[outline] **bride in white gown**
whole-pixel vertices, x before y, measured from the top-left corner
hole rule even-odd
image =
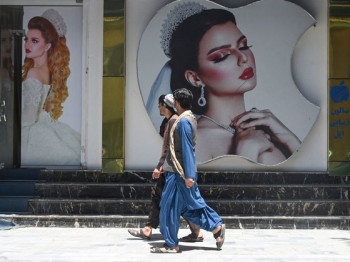
[[[28,32],[25,41],[25,47],[26,57],[23,67],[22,98],[22,118],[21,161],[22,165],[80,165],[80,134],[65,124],[57,120],[62,113],[62,104],[68,96],[68,90],[66,84],[70,71],[68,67],[70,56],[65,37],[66,31],[66,27],[62,18],[56,10],[50,9],[45,12],[41,17],[33,17],[28,24]]]

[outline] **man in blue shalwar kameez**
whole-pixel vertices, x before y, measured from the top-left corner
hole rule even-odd
[[[165,240],[165,246],[151,248],[151,253],[177,253],[181,252],[178,245],[178,233],[181,215],[186,219],[198,225],[203,229],[207,231],[212,231],[216,240],[217,249],[221,250],[225,237],[225,228],[219,215],[211,208],[207,205],[201,196],[197,184],[197,173],[194,154],[197,129],[196,119],[190,110],[193,97],[192,93],[187,89],[183,88],[174,91],[174,98],[175,106],[179,115],[170,132],[170,149],[167,154],[163,167],[165,172],[166,182],[163,191],[160,206],[160,230]]]

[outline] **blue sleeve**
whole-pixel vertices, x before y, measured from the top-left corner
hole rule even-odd
[[[195,157],[192,136],[192,126],[189,121],[188,119],[184,118],[182,119],[181,119],[177,126],[177,128],[179,132],[181,138],[182,146],[183,164],[184,164],[183,168],[185,173],[185,177],[187,178],[191,178],[195,179],[196,175]]]

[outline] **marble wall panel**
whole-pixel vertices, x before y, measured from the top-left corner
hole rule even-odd
[[[215,210],[221,215],[243,215],[266,216],[350,216],[350,206],[349,201],[337,200],[316,200],[318,201],[306,200],[304,201],[298,200],[212,200],[206,200],[207,204]],[[94,200],[96,201],[79,199],[69,200],[54,200],[48,201],[47,199],[41,200],[34,199],[29,201],[29,211],[35,214],[60,214],[64,215],[71,214],[113,214],[128,215],[133,214],[135,215],[148,214],[149,210],[150,200]]]
[[[340,183],[345,184],[347,183],[347,177],[331,176],[327,173],[256,173],[216,172],[198,172],[198,183],[203,184],[281,184],[336,184]],[[100,171],[75,170],[67,170],[63,171],[55,170],[46,170],[41,172],[41,179],[47,182],[104,182],[127,183],[152,182],[152,172],[148,171],[126,171],[123,173],[105,174]]]

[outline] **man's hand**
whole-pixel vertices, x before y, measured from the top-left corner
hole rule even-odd
[[[185,183],[187,188],[190,188],[194,185],[195,181],[191,178],[187,178],[186,180],[185,178]]]
[[[152,177],[154,179],[158,179],[159,178],[161,171],[160,173],[160,169],[159,171],[156,167],[153,172]]]
[[[164,169],[163,171],[163,166],[161,166],[159,170],[160,174],[165,173]]]

